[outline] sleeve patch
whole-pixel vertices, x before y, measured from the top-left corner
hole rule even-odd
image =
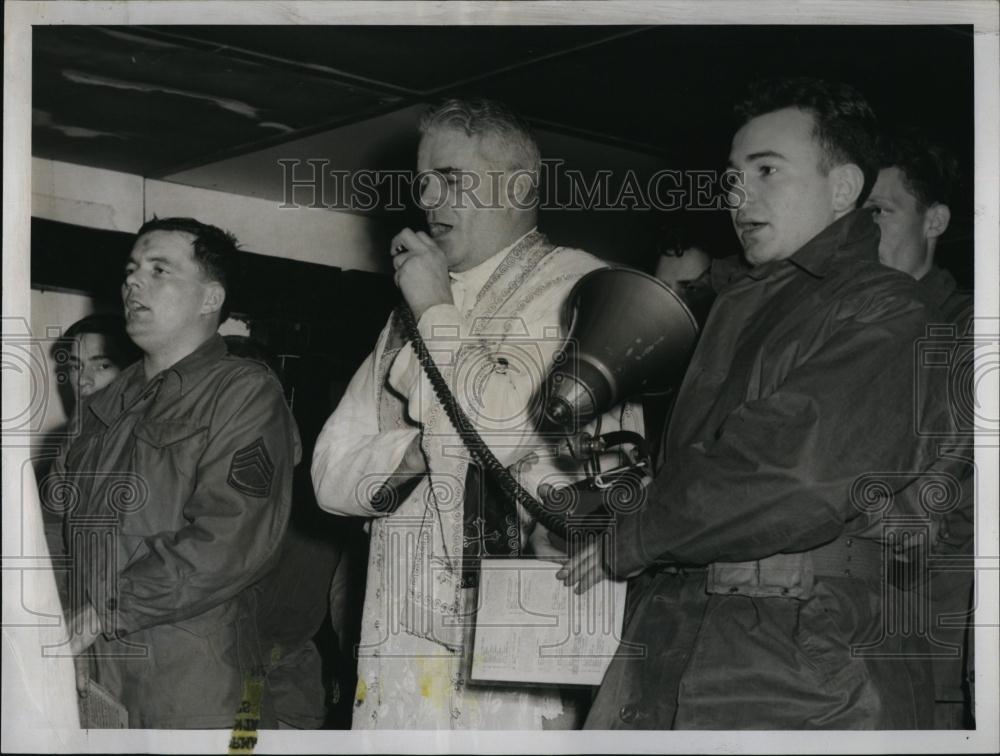
[[[262,437],[258,437],[255,441],[234,453],[231,463],[227,481],[230,486],[244,494],[255,497],[262,498],[269,495],[274,475],[274,465],[267,450]]]

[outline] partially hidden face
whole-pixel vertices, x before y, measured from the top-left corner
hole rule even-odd
[[[202,314],[206,311],[210,283],[194,256],[193,235],[180,231],[155,230],[138,237],[125,268],[126,277],[122,289],[127,333],[144,352],[150,353],[169,346],[173,341],[199,331]]]
[[[69,373],[78,388],[81,397],[88,397],[110,384],[121,371],[121,366],[117,365],[110,353],[106,338],[103,334],[91,333],[83,333],[74,342],[68,362]]]
[[[502,148],[493,138],[467,135],[459,129],[437,128],[423,135],[418,149],[417,168],[421,178],[420,200],[426,214],[428,232],[447,257],[449,270],[464,271],[474,267],[514,241],[520,234],[511,200],[513,187],[510,183],[511,173],[505,164]]]
[[[730,156],[730,166],[743,173],[742,189],[743,201],[731,214],[735,229],[750,265],[788,258],[835,220],[833,178],[823,168],[823,149],[814,136],[815,123],[812,114],[797,108],[785,108],[750,119],[734,136]]]
[[[655,276],[676,292],[683,293],[691,283],[700,278],[711,265],[711,257],[699,247],[691,247],[685,248],[680,256],[672,256],[664,255],[660,257],[656,271]]]
[[[873,208],[874,218],[880,229],[879,259],[883,264],[919,278],[931,264],[930,256],[931,252],[928,242],[931,233],[929,212],[907,188],[904,174],[896,167],[888,167],[881,170],[870,196],[864,206]]]

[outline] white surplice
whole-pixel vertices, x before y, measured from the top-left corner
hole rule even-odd
[[[555,689],[479,686],[467,680],[472,590],[459,588],[459,570],[454,568],[462,553],[462,506],[468,453],[447,418],[409,344],[403,345],[391,318],[370,355],[355,374],[334,414],[328,419],[317,441],[311,470],[320,507],[338,514],[374,518],[360,645],[354,728],[407,729],[541,729],[543,717],[550,719],[563,712],[562,698]],[[561,309],[574,283],[586,273],[606,266],[580,249],[552,248],[540,233],[533,231],[471,270],[451,274],[454,304],[433,306],[422,315],[418,328],[450,388],[500,461],[509,466],[530,456],[532,464],[519,467],[522,484],[534,493],[541,483],[557,485],[582,477],[579,468],[536,434],[539,390],[562,340]],[[372,509],[372,495],[399,465],[409,444],[418,436],[431,472],[389,516]],[[636,407],[627,404],[602,418],[602,431],[642,427]],[[532,526],[530,517],[519,506],[522,542]]]

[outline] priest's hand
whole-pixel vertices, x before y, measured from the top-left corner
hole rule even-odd
[[[438,304],[454,304],[446,255],[427,233],[406,228],[393,238],[390,246],[395,272],[394,280],[418,322],[426,310]]]

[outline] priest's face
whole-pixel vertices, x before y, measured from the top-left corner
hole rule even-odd
[[[460,129],[438,127],[424,134],[419,146],[417,163],[421,205],[425,210],[429,234],[446,255],[449,269],[458,272],[473,268],[516,240],[526,232],[523,209],[519,210],[513,193],[517,178],[516,173],[505,167],[511,163],[505,159],[503,143],[490,135],[468,135]]]

